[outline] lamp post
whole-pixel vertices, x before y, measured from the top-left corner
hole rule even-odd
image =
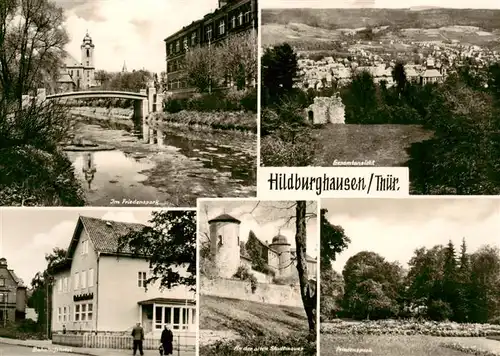
[[[49,292],[53,277],[49,274],[47,273],[45,278],[46,294],[46,311],[45,315],[46,319],[46,333],[47,339],[50,339],[50,320],[51,316],[50,303],[49,296],[50,298],[50,292]]]

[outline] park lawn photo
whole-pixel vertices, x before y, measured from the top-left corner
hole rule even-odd
[[[493,356],[500,355],[500,247],[498,243],[498,223],[500,216],[500,199],[488,198],[461,199],[449,198],[353,199],[321,200],[321,260],[320,345],[321,355],[370,353],[376,355],[423,355],[463,356],[467,354]]]
[[[266,5],[262,12],[261,107],[261,165],[268,167],[298,166],[329,167],[350,166],[409,167],[410,189],[411,195],[495,195],[500,193],[499,113],[500,109],[498,90],[500,59],[498,41],[500,37],[500,9],[491,1],[486,9],[441,8],[438,1],[435,7],[419,9],[407,8],[331,8],[331,4],[324,4],[325,8],[313,8],[305,1],[276,3],[279,8]]]

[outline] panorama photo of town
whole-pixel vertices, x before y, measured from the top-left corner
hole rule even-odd
[[[496,3],[485,1],[474,4],[454,3],[438,0],[425,7],[391,1],[335,2],[335,8],[327,1],[270,1],[262,4],[261,158],[261,166],[350,166],[409,167],[410,194],[490,195],[500,193],[499,113],[500,105],[500,12]],[[476,9],[451,8],[456,6],[480,8]]]
[[[53,0],[2,1],[0,20],[0,174],[0,206],[132,206],[195,207],[197,197],[252,197],[256,195],[257,138],[257,0],[211,0],[207,1],[149,0],[144,3],[113,0],[81,1]]]

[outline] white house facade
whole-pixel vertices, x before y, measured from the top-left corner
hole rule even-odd
[[[68,249],[67,259],[54,273],[54,287],[52,297],[52,332],[60,332],[65,328],[68,333],[94,333],[129,334],[133,326],[139,322],[144,328],[146,337],[158,338],[166,325],[173,331],[174,335],[186,336],[194,339],[197,321],[196,317],[195,294],[186,286],[177,286],[170,289],[161,289],[156,285],[145,286],[145,282],[150,276],[149,262],[143,258],[136,257],[124,250],[118,253],[118,239],[132,230],[143,229],[143,225],[112,221],[80,216]]]

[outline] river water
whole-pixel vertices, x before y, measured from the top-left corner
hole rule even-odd
[[[89,119],[75,118],[74,133],[88,142],[97,144],[104,149],[110,150],[66,151],[83,186],[88,206],[196,206],[196,197],[254,197],[256,193],[256,136],[237,133],[196,131],[174,128],[163,128],[163,144],[153,143],[145,143],[133,131],[130,124],[120,119]]]

